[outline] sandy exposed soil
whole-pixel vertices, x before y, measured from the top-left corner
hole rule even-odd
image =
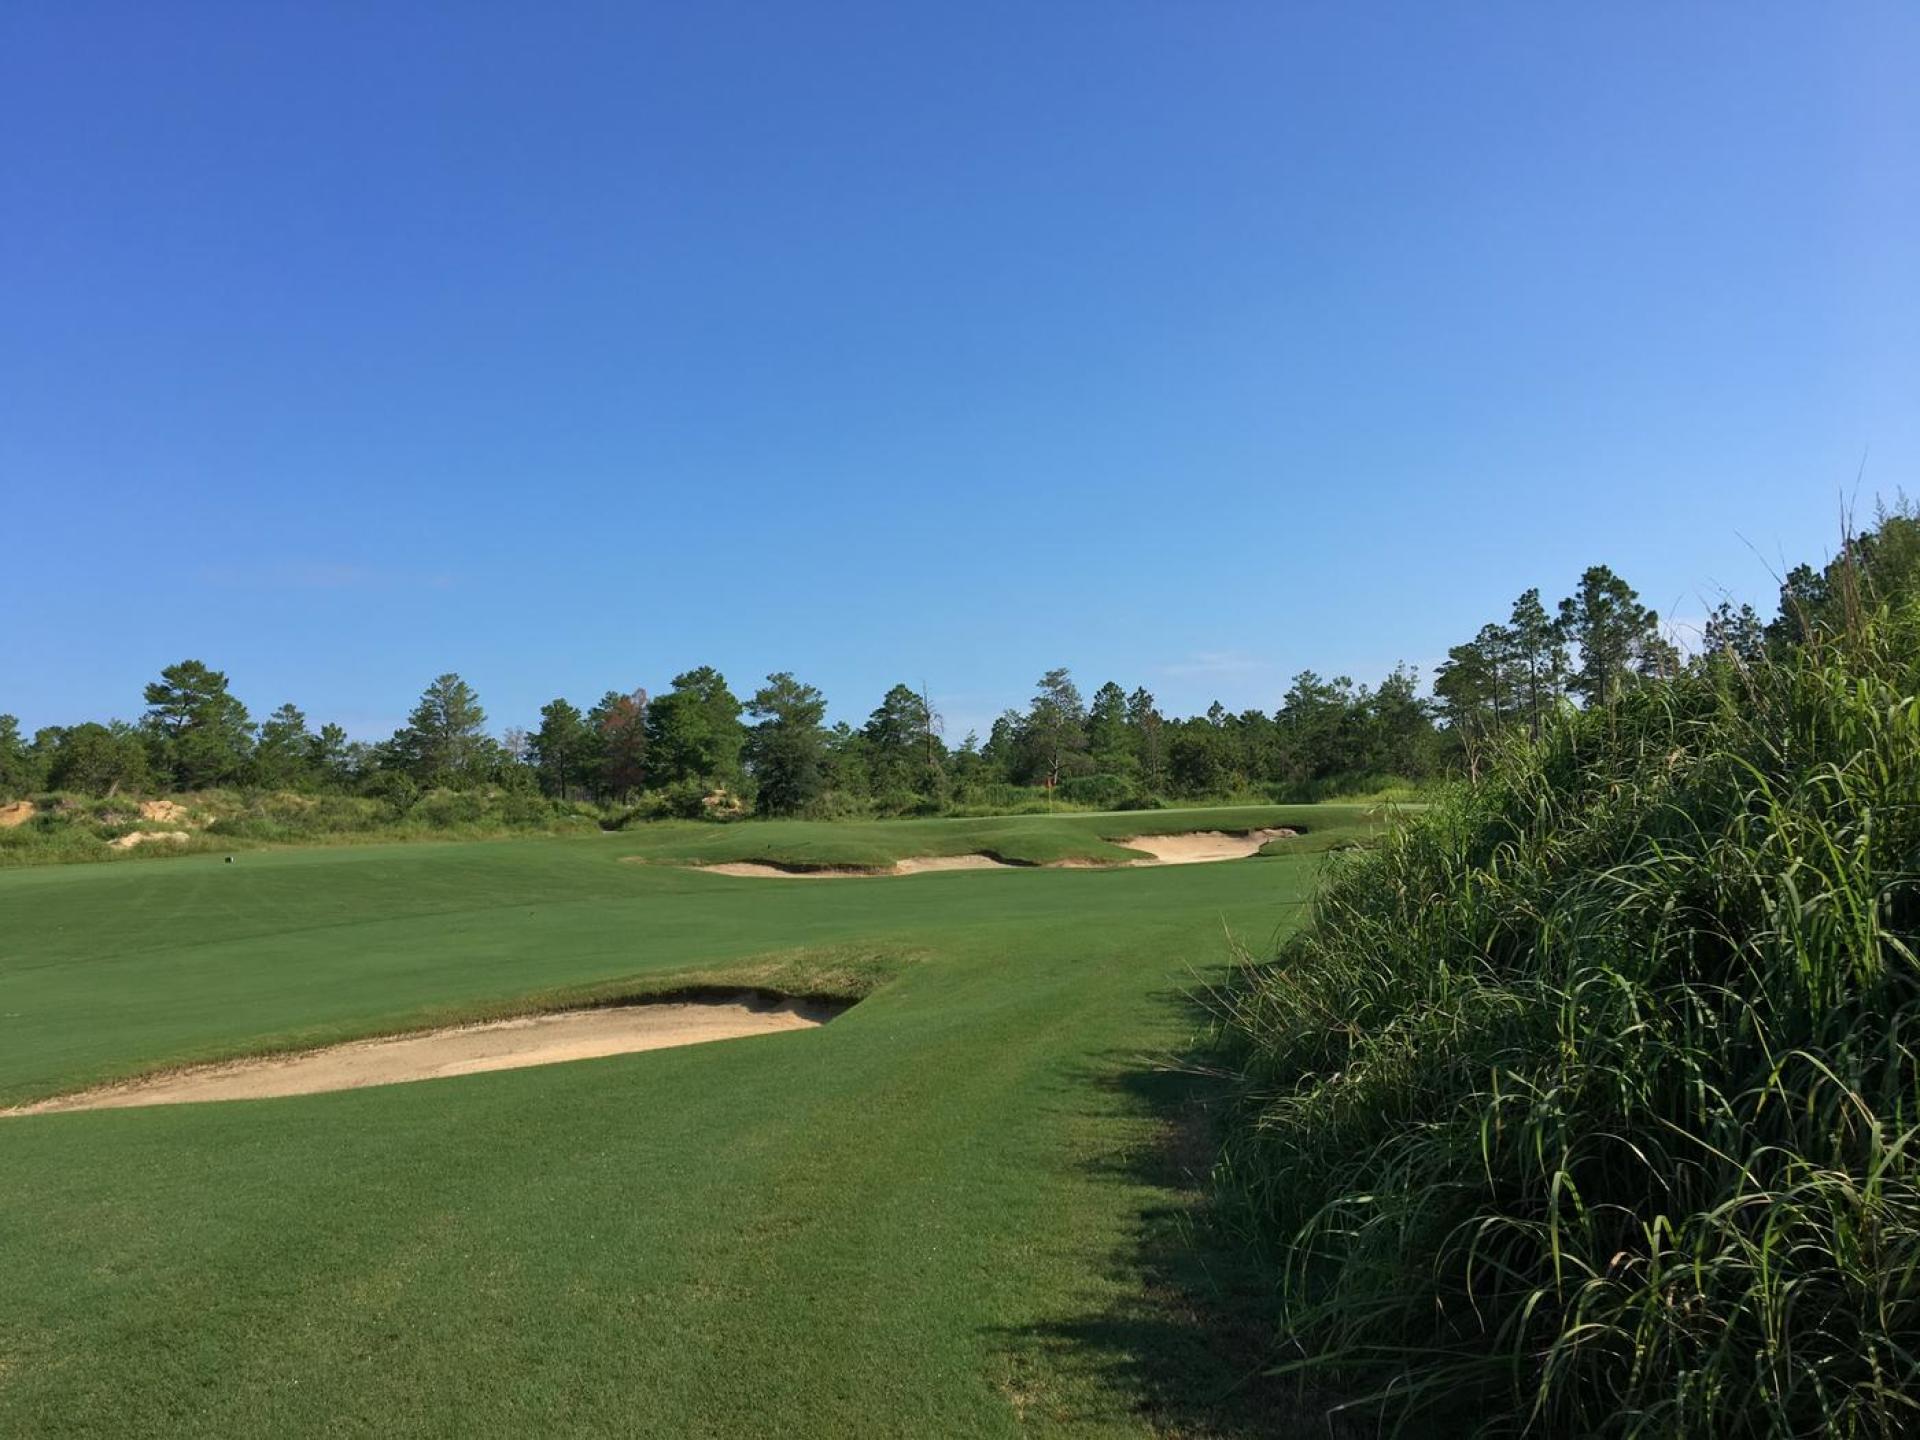
[[[695,867],[701,872],[751,878],[809,879],[868,878],[938,872],[1021,868],[982,854],[917,857],[901,860],[890,867],[874,869],[845,867],[794,868],[759,862],[727,862]]]
[[[142,818],[149,821],[168,823],[183,821],[188,813],[186,807],[175,802],[167,800],[143,801],[138,808]]]
[[[4,1115],[289,1096],[527,1067],[819,1026],[839,1012],[839,1008],[796,1001],[766,1002],[743,997],[735,1000],[645,1004],[553,1013],[350,1043],[302,1053],[184,1069],[147,1079],[67,1095],[0,1112]]]
[[[14,828],[25,823],[33,817],[37,809],[31,801],[22,800],[8,805],[0,806],[0,829]]]
[[[1202,863],[1249,858],[1254,855],[1270,840],[1294,836],[1296,831],[1284,827],[1243,832],[1205,831],[1163,835],[1144,835],[1125,838],[1115,842],[1129,848],[1143,850],[1152,856],[1152,860],[1132,862],[1137,865],[1156,865]]]
[[[1106,869],[1233,860],[1251,857],[1269,840],[1296,835],[1294,829],[1278,828],[1239,832],[1206,831],[1179,834],[1134,836],[1115,843],[1147,852],[1151,858],[1117,862],[1081,859],[1053,862],[1044,868]],[[907,858],[887,868],[865,869],[846,867],[796,868],[758,862],[728,862],[694,867],[705,873],[751,878],[804,879],[872,878],[944,871],[1034,868],[1011,864],[983,854]]]
[[[108,842],[109,848],[128,849],[138,845],[159,842],[184,842],[192,838],[187,831],[150,832],[134,831]]]

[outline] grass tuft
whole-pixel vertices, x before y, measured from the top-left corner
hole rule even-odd
[[[1920,653],[1912,620],[1884,614],[1840,638],[1761,664],[1714,663],[1607,710],[1561,714],[1537,745],[1513,745],[1479,786],[1459,789],[1366,853],[1330,857],[1311,925],[1265,961],[1247,961],[1219,997],[1220,1035],[1241,1095],[1219,1175],[1275,1264],[1287,1365],[1422,1433],[1899,1435],[1920,1421],[1920,1075],[1913,1046],[1920,1027]]]

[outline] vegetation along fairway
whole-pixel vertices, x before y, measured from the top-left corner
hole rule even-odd
[[[655,825],[641,835],[250,852],[139,865],[62,866],[0,874],[0,1103],[12,1104],[157,1067],[582,1001],[744,985],[862,1002],[822,1029],[454,1079],[289,1098],[18,1117],[0,1121],[0,1432],[93,1434],[340,1431],[919,1434],[1226,1429],[1240,1369],[1153,1256],[1190,1197],[1167,1150],[1179,1086],[1153,1064],[1191,1031],[1190,987],[1229,960],[1229,931],[1260,947],[1298,915],[1321,847],[1365,834],[1379,812],[1332,806],[872,824]],[[810,885],[702,874],[668,859],[880,866],[911,856],[992,852],[1014,861],[1128,858],[1109,844],[1137,830],[1298,828],[1297,853],[1156,869],[1030,869]]]

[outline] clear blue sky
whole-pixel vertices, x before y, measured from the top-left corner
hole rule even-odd
[[[142,682],[185,655],[223,667],[257,715],[288,698],[369,738],[391,730],[432,675],[454,668],[476,685],[497,727],[713,662],[745,693],[770,669],[794,669],[856,723],[894,680],[929,681],[957,740],[1055,665],[1154,689],[1170,708],[1272,706],[1300,667],[1372,681],[1399,659],[1428,666],[1532,584],[1554,601],[1589,562],[1612,563],[1663,613],[1697,616],[1719,588],[1771,604],[1766,560],[1824,555],[1845,494],[1920,487],[1920,16],[1912,5],[700,4],[12,4],[0,9],[0,706],[30,726],[139,712]]]

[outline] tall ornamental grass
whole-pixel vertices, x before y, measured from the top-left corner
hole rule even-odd
[[[1912,612],[1880,612],[1771,660],[1719,660],[1630,696],[1612,711],[1567,712],[1370,853],[1334,863],[1310,927],[1221,993],[1223,1042],[1241,1091],[1220,1173],[1276,1264],[1286,1365],[1412,1434],[1892,1436],[1920,1432],[1920,966],[1920,626]]]

